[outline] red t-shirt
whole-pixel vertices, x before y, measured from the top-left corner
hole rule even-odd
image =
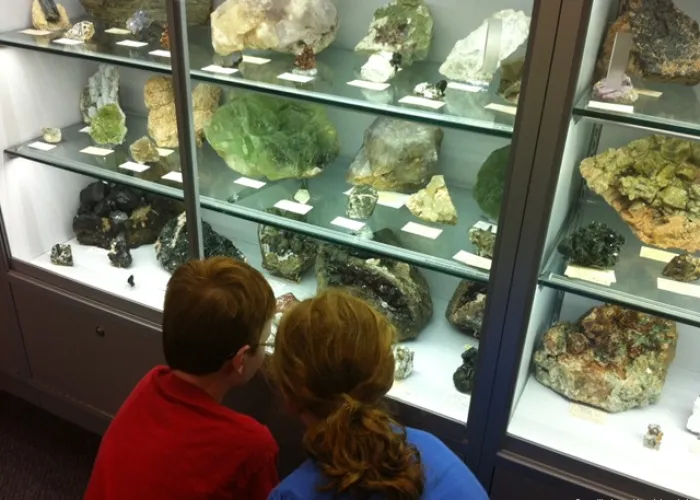
[[[84,500],[264,500],[279,481],[276,466],[278,446],[267,428],[250,417],[235,412],[218,403],[201,389],[176,376],[168,367],[157,367],[147,374],[138,384],[120,409],[102,440]]]

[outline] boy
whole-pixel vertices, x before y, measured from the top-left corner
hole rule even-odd
[[[276,466],[278,447],[268,429],[253,419],[224,407],[220,402],[231,388],[248,383],[264,362],[264,345],[270,333],[270,323],[275,311],[275,298],[271,287],[259,272],[246,264],[224,257],[216,257],[202,261],[190,261],[175,271],[167,286],[163,317],[163,347],[167,366],[156,367],[140,381],[118,412],[102,440],[86,495],[85,500],[205,500],[232,499],[251,500],[265,499],[278,481]]]

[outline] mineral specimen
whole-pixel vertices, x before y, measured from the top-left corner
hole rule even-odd
[[[612,149],[583,161],[580,166],[580,170],[590,189],[604,198],[619,214],[643,242],[663,248],[677,248],[690,252],[700,251],[700,143],[658,135],[636,140],[621,148]]]
[[[95,32],[95,28],[93,23],[88,21],[81,21],[81,22],[74,24],[65,34],[66,37],[71,39],[85,41],[89,41],[94,36]]]
[[[412,372],[415,353],[411,349],[400,346],[395,346],[393,352],[395,361],[394,380],[406,379]]]
[[[660,426],[656,424],[649,424],[647,431],[643,438],[643,443],[644,447],[657,450],[659,449],[663,437],[663,433]]]
[[[342,288],[362,298],[386,316],[396,328],[399,342],[416,338],[432,316],[433,307],[428,284],[419,269],[408,264],[356,250],[327,243],[320,245],[316,266],[317,281],[319,290],[330,287]],[[376,233],[375,240],[391,243],[393,239],[386,233],[382,234]]]
[[[368,34],[357,44],[354,50],[373,54],[383,52],[398,52],[401,56],[403,65],[408,66],[417,61],[426,59],[430,46],[433,28],[433,20],[429,10],[423,0],[393,0],[387,5],[376,10],[370,25]]]
[[[135,287],[135,282],[134,275],[130,275],[127,280],[127,282],[132,288]]]
[[[295,232],[266,225],[258,225],[258,240],[262,258],[262,264],[264,268],[274,275],[282,277],[300,283],[303,273],[312,267],[316,259],[317,251],[317,245],[316,241],[307,236]],[[267,212],[301,222],[305,222],[305,216],[285,211],[275,208],[268,208]]]
[[[38,30],[57,31],[69,29],[71,24],[65,9],[61,4],[57,4],[54,0],[33,0],[31,14],[33,27]]]
[[[461,331],[479,339],[482,326],[487,297],[486,293],[487,289],[486,285],[468,280],[462,280],[459,284],[448,304],[445,315],[449,322],[455,327]]]
[[[445,91],[447,87],[447,83],[445,80],[441,80],[432,85],[428,82],[418,83],[413,89],[413,93],[421,96],[427,99],[435,100],[439,100],[443,99],[445,95]]]
[[[540,346],[534,354],[535,377],[539,382],[572,400],[601,408],[610,412],[618,412],[655,403],[660,396],[669,366],[674,358],[678,336],[675,322],[614,305],[603,305],[595,307],[581,317],[577,323],[559,322],[545,333]]]
[[[456,224],[457,218],[457,213],[446,186],[443,175],[434,175],[427,186],[409,197],[406,202],[406,206],[413,215],[425,221],[449,224]]]
[[[159,152],[154,142],[149,137],[145,136],[131,144],[129,148],[131,155],[135,162],[142,164],[154,162],[158,162],[160,158]]]
[[[474,227],[469,230],[469,241],[475,246],[477,255],[487,258],[492,259],[493,257],[496,239],[496,233],[489,230],[482,229],[477,227]]]
[[[190,259],[189,253],[188,232],[186,221],[186,215],[183,211],[179,216],[170,219],[164,226],[155,244],[156,257],[163,267],[171,273]],[[202,236],[205,259],[216,256],[225,256],[246,262],[246,258],[238,248],[228,239],[214,231],[210,224],[202,220]]]
[[[144,88],[144,96],[145,104],[148,109],[148,133],[160,148],[178,148],[178,134],[173,83],[171,77],[157,76],[149,79]],[[218,106],[221,96],[221,88],[212,85],[200,83],[195,86],[192,94],[195,133],[195,137],[198,147],[202,147],[204,136],[204,128],[211,120]]]
[[[477,175],[477,180],[474,190],[474,197],[478,204],[485,214],[496,220],[499,218],[505,184],[507,168],[510,156],[510,145],[509,145],[492,152],[481,167]]]
[[[126,268],[130,267],[133,261],[127,242],[123,233],[121,233],[111,242],[108,256],[113,266],[120,268]]]
[[[89,135],[97,144],[104,145],[117,145],[123,143],[127,133],[126,120],[126,116],[117,103],[113,103],[100,107],[94,117],[92,117]]]
[[[597,69],[601,76],[607,71],[617,32],[632,32],[633,44],[626,71],[628,74],[654,80],[692,85],[700,84],[700,28],[697,22],[677,8],[672,0],[626,0],[623,4],[622,14],[610,28],[602,49]]]
[[[310,193],[309,193],[308,189],[302,188],[301,188],[297,190],[293,196],[293,199],[299,203],[304,204],[308,203],[310,201],[311,197]]]
[[[61,129],[57,128],[42,128],[42,136],[44,140],[48,143],[55,144],[60,143],[62,139],[62,134]]]
[[[136,35],[140,33],[144,30],[151,26],[153,21],[150,15],[147,11],[142,10],[138,10],[126,20],[126,27],[132,34]]]
[[[422,187],[437,170],[438,156],[444,134],[441,128],[383,117],[378,117],[365,132],[363,145],[349,168],[348,179],[349,183],[371,185],[380,190],[411,191]]]
[[[462,393],[471,394],[474,388],[476,373],[476,368],[478,356],[478,348],[467,346],[461,355],[462,359],[462,363],[457,369],[453,375],[453,382],[457,390]]]
[[[378,200],[378,192],[373,186],[365,185],[359,185],[352,188],[348,196],[348,202],[346,211],[346,215],[351,219],[366,220],[370,218],[374,211]]]
[[[276,307],[271,326],[271,330],[267,345],[274,345],[275,340],[280,321],[286,312],[299,302],[293,293],[287,293],[276,298]],[[267,350],[272,353],[273,349],[268,348]]]
[[[502,24],[498,58],[499,64],[527,42],[530,24],[530,19],[524,12],[507,9],[495,13],[488,19],[484,20],[480,26],[465,38],[457,42],[445,61],[439,68],[439,72],[446,77],[455,80],[476,83],[489,83],[493,78],[495,68],[483,68],[489,22],[493,20],[500,20]]]
[[[338,27],[338,15],[334,4],[329,0],[279,0],[275,2],[254,0],[226,0],[211,14],[212,42],[214,49],[218,54],[227,55],[247,49],[271,50],[300,54],[305,46],[309,46],[316,55],[331,44],[335,38]]]
[[[620,250],[625,242],[624,237],[603,223],[595,221],[572,232],[563,239],[558,246],[558,251],[568,259],[573,265],[606,269],[613,268],[619,259]]]
[[[135,189],[119,185],[98,181],[90,184],[80,192],[80,207],[73,221],[73,229],[80,244],[93,245],[110,250],[112,240],[123,232],[129,248],[133,248],[146,244],[151,244],[155,242],[165,222],[182,211],[182,204],[176,201],[142,192]]]
[[[340,145],[337,131],[328,118],[325,110],[322,106],[243,91],[235,92],[231,100],[219,108],[210,122],[205,128],[206,137],[211,146],[225,161],[230,168],[247,177],[266,177],[271,180],[290,178],[308,178],[319,174],[338,154]]]
[[[298,69],[297,71],[304,73],[302,74],[315,75],[316,73],[316,62],[315,55],[313,49],[309,46],[304,44],[302,51],[296,56],[295,61],[295,65]]]
[[[51,250],[50,258],[51,262],[55,265],[64,266],[73,266],[72,248],[70,244],[55,244]]]
[[[689,431],[695,434],[700,435],[700,396],[698,396],[695,401],[693,408],[692,413],[687,422],[686,427]]]
[[[684,253],[673,258],[664,268],[662,272],[663,276],[670,278],[677,281],[686,282],[691,282],[700,279],[700,258],[694,257],[688,253]]]
[[[621,88],[613,88],[608,85],[607,78],[602,79],[595,84],[593,88],[593,98],[597,100],[622,104],[632,104],[638,100],[638,94],[634,88],[631,79],[626,75],[624,75]]]
[[[141,10],[154,22],[162,25],[167,20],[165,4],[162,0],[79,0],[88,14],[105,23],[112,26],[124,26],[127,21],[136,11]],[[189,25],[198,25],[205,24],[209,19],[212,8],[213,0],[185,0],[186,18]]]
[[[119,98],[119,73],[116,67],[104,64],[101,64],[96,73],[89,80],[88,86],[84,89],[80,99],[80,107],[83,117],[85,123],[89,124],[99,109],[108,104],[114,103],[118,104]]]
[[[385,52],[380,52],[370,56],[368,60],[361,68],[361,75],[363,79],[372,82],[383,83],[387,82],[395,76],[399,68],[399,64],[395,64],[396,61],[395,56],[401,56],[397,53]]]
[[[501,62],[501,75],[498,92],[505,100],[514,104],[518,103],[521,90],[525,59],[524,55],[519,55],[519,51]]]
[[[169,50],[170,48],[170,40],[167,22],[163,28],[163,30],[160,37],[159,42],[162,48]]]

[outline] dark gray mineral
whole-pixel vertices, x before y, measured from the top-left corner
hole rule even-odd
[[[113,266],[120,268],[126,268],[130,267],[133,261],[129,248],[123,233],[120,234],[111,242],[108,256]]]
[[[59,22],[60,16],[55,0],[39,0],[39,4],[45,16],[47,21],[52,23]]]
[[[477,338],[479,338],[482,326],[485,307],[486,305],[486,295],[487,289],[486,285],[468,280],[462,280],[456,289],[448,305],[445,313],[446,317],[450,323],[461,331]]]
[[[55,265],[66,266],[73,266],[72,249],[70,244],[57,244],[52,247],[51,252],[50,258],[51,262]]]
[[[571,263],[580,266],[607,269],[612,268],[618,262],[620,250],[625,241],[624,237],[603,223],[594,221],[583,227],[576,230],[564,238],[558,247],[558,251],[569,259]]]
[[[155,245],[156,257],[166,270],[173,272],[181,265],[189,260],[188,232],[185,212],[173,218],[164,225]],[[246,258],[240,250],[228,239],[218,233],[206,222],[202,221],[202,233],[204,252],[204,259],[216,256],[226,256],[246,262]]]
[[[470,395],[474,388],[476,372],[476,367],[478,356],[478,349],[474,347],[465,347],[465,350],[462,354],[462,365],[458,367],[453,376],[453,381],[455,386],[458,391]]]
[[[326,243],[320,245],[316,266],[317,281],[319,290],[330,287],[342,288],[360,297],[384,314],[395,327],[400,341],[416,338],[432,316],[433,306],[428,283],[418,268],[409,264],[378,256],[362,251]],[[394,245],[397,237],[386,230],[375,233],[375,240]]]
[[[665,267],[662,272],[663,276],[670,278],[677,281],[686,282],[691,282],[700,279],[700,258],[694,257],[688,253],[684,253],[673,258]]]
[[[258,229],[258,238],[262,259],[262,264],[264,268],[274,275],[299,282],[303,273],[312,267],[316,259],[317,251],[317,243],[313,239],[298,233],[266,225],[260,225]],[[302,222],[306,220],[305,216],[274,208],[268,208],[267,212]]]

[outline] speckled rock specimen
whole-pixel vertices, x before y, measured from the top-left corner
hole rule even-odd
[[[142,10],[155,22],[162,25],[167,20],[165,4],[162,0],[79,0],[89,14],[99,20],[111,26],[124,26],[127,20],[138,10]],[[196,25],[207,23],[212,9],[213,0],[185,0],[187,24]]]
[[[406,206],[414,216],[426,221],[449,224],[456,224],[457,220],[457,213],[446,186],[443,175],[434,175],[425,188],[410,196],[406,202]]]
[[[592,95],[594,100],[630,105],[638,100],[638,94],[634,88],[631,79],[625,74],[620,88],[612,88],[608,83],[607,78],[602,79],[594,85]]]
[[[475,246],[477,255],[487,258],[492,259],[493,257],[496,239],[496,233],[489,230],[474,227],[470,229],[468,234],[470,242]]]
[[[348,196],[348,202],[346,211],[346,215],[351,219],[366,220],[370,218],[374,211],[378,200],[378,192],[373,186],[363,185],[357,185],[352,188]]]
[[[492,152],[480,168],[477,176],[477,180],[474,190],[474,197],[480,207],[484,213],[495,220],[499,218],[505,184],[507,171],[510,154],[510,145],[509,145]]]
[[[590,189],[604,198],[630,226],[637,236],[645,243],[663,248],[677,248],[690,252],[700,251],[700,143],[658,135],[636,140],[621,148],[608,150],[598,155],[584,160],[580,166],[580,170]]]
[[[172,273],[189,259],[188,231],[186,223],[186,215],[183,211],[181,214],[171,219],[163,226],[160,234],[155,244],[156,257],[165,269]],[[206,222],[202,220],[202,236],[205,259],[216,256],[226,256],[246,262],[246,258],[240,250],[228,239],[218,233]]]
[[[160,148],[176,148],[179,144],[173,83],[171,77],[157,76],[149,79],[144,88],[144,96],[145,104],[148,109],[148,133]],[[195,86],[192,96],[195,133],[195,137],[198,147],[202,146],[204,138],[204,129],[213,117],[221,98],[221,88],[212,85],[201,83]]]
[[[38,30],[57,31],[69,29],[71,24],[66,11],[62,4],[56,4],[55,0],[33,0],[31,14],[33,27]]]
[[[406,67],[417,61],[426,59],[429,51],[433,28],[433,19],[427,6],[423,0],[393,0],[387,5],[376,10],[370,25],[368,34],[354,47],[356,51],[373,54],[383,52],[398,52],[402,58],[402,65]]]
[[[80,98],[80,107],[84,122],[90,124],[99,109],[108,104],[119,103],[119,86],[120,76],[116,67],[105,64],[100,64],[96,73],[89,78],[88,85],[83,91]]]
[[[691,282],[700,279],[700,258],[694,257],[688,253],[684,253],[673,258],[664,268],[662,274],[667,277],[677,281],[686,282]]]
[[[452,325],[461,331],[479,339],[482,326],[487,297],[486,293],[487,289],[486,285],[468,280],[462,280],[454,292],[445,312],[445,316]]]
[[[342,288],[364,299],[379,311],[384,313],[397,330],[398,340],[402,341],[416,338],[432,316],[433,306],[428,284],[419,269],[408,264],[360,251],[331,244],[321,244],[316,264],[317,281],[319,290],[329,287]],[[377,233],[374,240],[389,242],[384,236]]]
[[[338,15],[335,5],[329,0],[279,0],[275,1],[245,0],[224,0],[211,15],[212,43],[217,54],[226,55],[248,49],[273,50],[301,54],[305,47],[309,47],[313,54],[317,54],[330,45],[335,38],[338,27]]]
[[[62,133],[61,129],[57,128],[42,128],[42,137],[45,142],[52,144],[56,144],[61,142],[62,138]]]
[[[51,262],[55,265],[64,266],[73,266],[72,248],[70,244],[57,244],[52,247],[50,257]]]
[[[99,108],[96,113],[92,118],[89,133],[90,137],[99,145],[118,145],[123,143],[126,137],[127,132],[126,121],[126,116],[120,107],[118,103],[110,103]]]
[[[471,394],[474,388],[476,373],[476,368],[478,357],[478,348],[467,346],[461,355],[462,359],[462,363],[457,369],[453,375],[453,382],[457,390],[462,393]]]
[[[265,225],[258,225],[258,238],[263,267],[272,274],[297,282],[301,280],[302,275],[315,264],[317,252],[317,242],[310,237],[291,231]],[[267,212],[302,222],[305,221],[305,216],[274,208],[268,208]]]
[[[609,269],[615,266],[619,259],[620,250],[625,242],[624,237],[603,223],[594,221],[583,227],[579,228],[565,237],[558,246],[558,251],[567,258],[571,263],[579,266]]]
[[[211,146],[225,161],[230,168],[245,176],[257,178],[266,177],[272,181],[288,178],[308,178],[318,175],[338,155],[340,146],[337,131],[329,119],[324,108],[316,105],[244,91],[234,93],[230,101],[219,108],[205,130],[207,139]]]
[[[140,33],[151,26],[153,22],[153,20],[148,12],[143,10],[136,10],[126,21],[126,27],[132,34],[136,35]]]
[[[129,248],[123,233],[120,234],[111,242],[108,257],[113,266],[120,268],[126,268],[130,267],[133,261],[132,255],[130,253]]]
[[[82,21],[75,24],[65,33],[66,38],[83,41],[89,41],[94,36],[95,32],[95,28],[93,23],[88,21]]]
[[[672,0],[624,0],[622,14],[609,29],[597,67],[599,75],[604,75],[607,70],[617,32],[632,32],[633,44],[626,72],[630,75],[661,81],[694,85],[700,83],[700,28],[697,22],[677,8]]]
[[[437,170],[438,156],[444,134],[441,128],[382,117],[378,117],[365,132],[363,145],[349,168],[348,179],[349,183],[371,185],[380,190],[411,191],[421,188]]]
[[[131,144],[129,148],[131,155],[135,162],[142,164],[157,162],[161,159],[157,148],[154,142],[149,137],[145,136]]]
[[[406,347],[400,346],[395,346],[393,351],[395,362],[394,379],[399,380],[407,378],[412,372],[415,352]]]
[[[580,318],[577,323],[559,323],[546,332],[534,356],[535,376],[538,381],[570,399],[612,412],[618,412],[654,403],[658,400],[664,384],[668,368],[674,358],[678,336],[675,322],[614,305],[603,305],[594,308]]]

